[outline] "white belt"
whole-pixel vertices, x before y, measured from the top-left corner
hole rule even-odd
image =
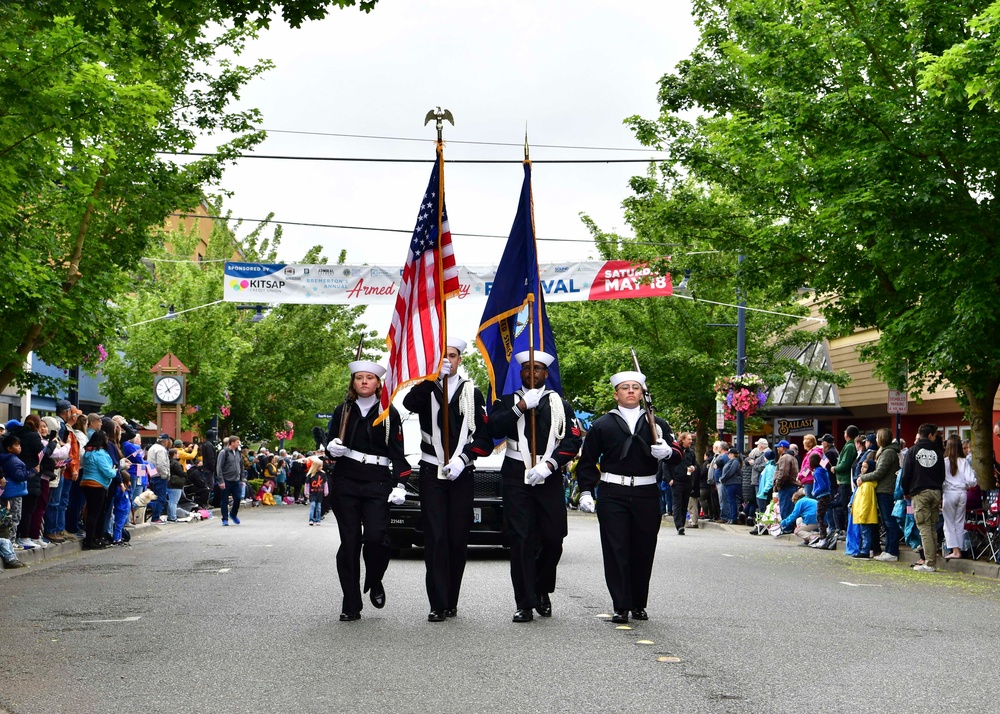
[[[519,454],[519,444],[517,440],[509,439],[509,437],[506,441],[506,451],[509,453]],[[520,458],[519,456],[515,458]]]
[[[642,476],[630,476],[607,473],[602,473],[601,480],[610,483],[626,486],[636,486],[651,485],[656,483],[656,475]]]
[[[372,455],[357,451],[347,448],[344,453],[344,456],[364,464],[372,464],[387,467],[390,465],[390,460],[388,457]]]

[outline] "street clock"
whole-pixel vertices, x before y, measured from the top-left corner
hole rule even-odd
[[[182,403],[184,395],[184,379],[183,375],[168,375],[157,377],[154,384],[154,394],[156,402],[162,404],[178,404]]]

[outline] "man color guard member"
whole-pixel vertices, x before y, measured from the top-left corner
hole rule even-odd
[[[418,415],[421,431],[421,451],[419,486],[426,570],[425,582],[430,605],[429,622],[439,622],[456,615],[460,589],[466,563],[474,496],[474,459],[492,452],[493,443],[486,426],[484,397],[473,383],[458,374],[466,342],[449,337],[439,380],[426,380],[413,387],[402,401],[406,409]],[[449,441],[447,450],[443,445],[443,380],[447,380]]]
[[[674,437],[666,420],[655,418],[658,439],[652,439],[646,413],[641,405],[646,376],[639,372],[628,371],[615,374],[610,380],[618,407],[594,421],[585,441],[576,472],[581,494],[580,511],[596,512],[592,491],[601,481],[596,510],[599,521],[606,582],[612,598],[614,613],[611,621],[620,624],[629,622],[629,611],[636,620],[648,620],[646,609],[652,567],[660,524],[659,495],[656,477],[659,461],[666,460],[669,467],[682,459],[679,449],[670,447]]]
[[[575,424],[572,406],[556,393],[545,388],[548,369],[554,358],[545,352],[534,351],[534,371],[530,369],[529,352],[519,352],[513,357],[521,366],[520,377],[524,386],[513,394],[503,395],[494,403],[488,431],[494,439],[507,437],[506,457],[502,466],[504,516],[509,533],[511,552],[511,574],[517,608],[512,620],[517,623],[532,621],[532,607],[543,617],[551,617],[552,609],[549,594],[554,591],[557,565],[562,553],[562,542],[567,533],[567,516],[560,470],[577,455],[581,444],[580,428]],[[535,462],[531,460],[532,438],[532,422],[534,422]]]

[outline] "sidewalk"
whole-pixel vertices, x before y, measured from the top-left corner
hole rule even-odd
[[[983,560],[955,559],[947,560],[939,554],[936,559],[936,567],[939,572],[954,574],[963,574],[994,579],[1000,579],[1000,563]],[[749,536],[749,527],[729,525],[703,520],[699,521],[699,528],[717,529],[740,535],[755,540],[761,540],[768,539],[788,546],[797,547],[800,540],[792,535],[786,535],[776,538],[770,535],[760,536]],[[917,561],[917,554],[904,545],[901,544],[898,563],[886,562],[889,566],[909,567]],[[837,543],[837,553],[840,557],[844,557],[844,541]]]
[[[52,543],[46,548],[33,548],[29,550],[16,550],[15,553],[20,561],[29,566],[61,558],[82,552],[82,539],[74,542]],[[179,523],[155,522],[149,521],[139,524],[127,524],[126,528],[129,532],[131,539],[139,538],[166,530],[174,530],[193,523],[203,523],[207,520]],[[206,521],[219,523],[220,509],[209,509],[214,516]],[[6,567],[0,573],[25,573],[27,569],[13,570]]]

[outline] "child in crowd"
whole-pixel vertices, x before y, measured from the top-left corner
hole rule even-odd
[[[817,502],[817,517],[819,528],[819,536],[818,541],[824,541],[828,536],[827,524],[825,518],[831,499],[831,489],[829,471],[821,465],[824,456],[812,450],[809,454],[809,466],[813,474],[812,496]]]
[[[10,538],[12,530],[11,527],[12,522],[8,508],[0,507],[0,557],[3,561],[4,567],[13,569],[26,567],[24,563],[17,558]],[[6,480],[0,476],[0,490],[6,487]]]
[[[119,487],[114,496],[113,508],[114,520],[113,543],[111,545],[121,547],[130,545],[127,541],[123,541],[123,533],[124,527],[130,518],[132,505],[131,496],[131,482],[123,479],[123,483]]]
[[[317,456],[309,461],[305,490],[306,496],[309,501],[310,510],[309,517],[309,525],[321,525],[324,498],[329,493],[327,480],[322,469],[323,461]]]
[[[9,513],[11,520],[11,532],[15,534],[22,518],[22,498],[28,495],[28,480],[31,474],[25,463],[20,459],[21,447],[20,439],[13,434],[7,433],[0,444],[0,473],[6,480],[6,485],[4,489],[4,497],[9,503]],[[35,547],[26,543],[25,548]]]

